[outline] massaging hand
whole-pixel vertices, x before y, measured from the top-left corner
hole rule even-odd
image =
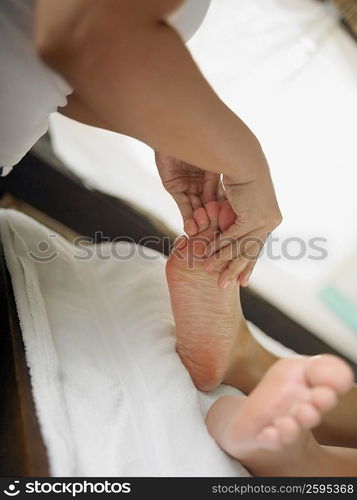
[[[222,201],[224,197],[228,199],[236,215],[236,221],[220,235],[213,243],[209,253],[209,258],[206,265],[207,271],[220,271],[219,283],[222,288],[234,280],[238,280],[241,286],[246,286],[260,252],[270,232],[278,226],[282,220],[270,174],[267,164],[259,170],[259,174],[249,181],[241,182],[232,179],[226,176],[223,177],[223,194],[219,179],[219,174],[208,172],[162,153],[156,153],[156,162],[164,187],[174,198],[179,208],[183,218],[185,231],[190,237],[197,234],[198,228],[192,216],[195,209],[212,200]]]
[[[261,250],[265,243],[268,236],[280,223],[282,219],[268,167],[261,171],[254,181],[239,183],[225,176],[223,178],[225,194],[236,216],[235,222],[229,228],[223,228],[222,234],[215,239],[209,252],[210,257],[207,262],[206,267],[208,271],[220,271],[219,284],[223,289],[237,279],[241,286],[247,286],[249,279]]]
[[[164,187],[172,196],[177,204],[182,216],[184,224],[184,229],[188,236],[195,236],[198,231],[197,225],[193,218],[193,211],[208,202],[216,200],[219,181],[219,174],[208,172],[163,153],[156,152],[155,155],[156,164]]]

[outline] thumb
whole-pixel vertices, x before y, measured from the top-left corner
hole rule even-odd
[[[177,195],[173,197],[180,211],[183,220],[183,224],[184,230],[188,236],[195,236],[198,232],[198,227],[193,217],[193,208],[190,199],[187,195],[181,194],[183,195]]]

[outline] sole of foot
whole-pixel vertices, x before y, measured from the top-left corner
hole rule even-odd
[[[345,362],[333,355],[322,355],[310,358],[304,357],[288,358],[277,361],[268,371],[262,380],[248,397],[228,396],[221,398],[212,406],[208,413],[206,422],[210,433],[224,450],[242,463],[254,474],[259,476],[278,475],[305,475],[307,467],[312,467],[314,452],[319,447],[309,430],[319,425],[323,414],[336,406],[339,396],[347,392],[353,385],[353,372]]]
[[[205,263],[201,258],[205,253],[207,247],[221,227],[230,223],[231,217],[231,211],[224,209],[216,202],[211,202],[194,211],[194,218],[199,230],[199,235],[189,239],[182,237],[177,241],[176,245],[167,262],[166,272],[176,326],[177,344],[177,350],[182,360],[186,366],[196,386],[201,390],[209,391],[221,383],[230,364],[233,351],[233,345],[238,342],[239,333],[245,323],[240,305],[237,282],[233,282],[223,289],[218,286],[218,273],[209,273],[204,269]]]

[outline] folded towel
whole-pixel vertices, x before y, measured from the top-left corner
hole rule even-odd
[[[7,265],[11,275],[30,371],[36,407],[49,458],[51,474],[55,476],[239,476],[248,474],[240,464],[224,454],[208,434],[204,422],[206,409],[211,403],[212,395],[206,397],[197,391],[175,351],[173,324],[164,272],[164,257],[146,249],[149,261],[140,256],[136,245],[116,244],[115,251],[122,254],[129,252],[136,254],[129,260],[120,260],[113,255],[105,261],[95,258],[80,260],[86,252],[77,249],[60,237],[23,214],[4,209],[0,213],[0,229]],[[110,245],[101,245],[100,250],[104,256],[110,255]],[[214,396],[234,391],[223,387]]]
[[[7,265],[11,275],[30,371],[35,404],[48,453],[51,476],[248,476],[247,470],[220,450],[206,430],[204,419],[208,409],[220,395],[240,393],[235,389],[224,385],[209,394],[198,392],[175,351],[174,327],[164,270],[165,258],[157,252],[128,243],[106,244],[94,247],[76,248],[57,234],[24,215],[13,210],[0,210],[0,232]]]

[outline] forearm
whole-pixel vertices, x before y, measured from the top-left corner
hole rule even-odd
[[[42,50],[43,58],[72,85],[83,106],[111,130],[134,137],[150,145],[153,149],[162,151],[209,171],[223,173],[242,182],[254,179],[260,167],[266,168],[266,161],[256,138],[248,128],[217,96],[201,74],[181,39],[173,29],[160,20],[155,11],[138,17],[130,8],[122,10],[114,8],[113,2],[102,2],[82,13],[79,20],[71,24],[72,34],[59,39],[57,46]]]

